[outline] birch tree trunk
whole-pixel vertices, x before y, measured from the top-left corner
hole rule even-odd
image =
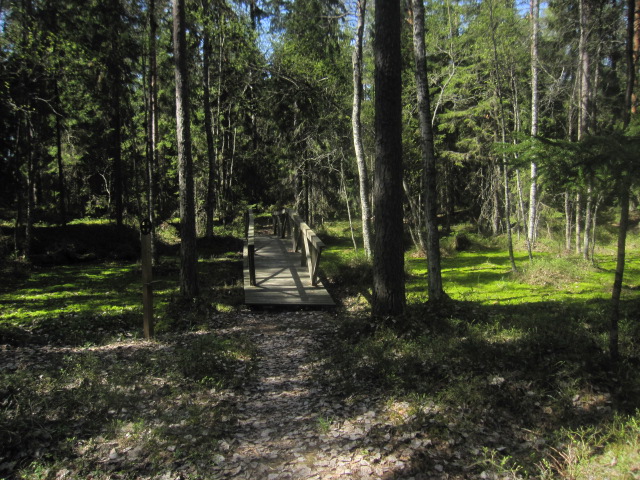
[[[437,175],[428,86],[428,75],[426,63],[424,21],[424,7],[423,0],[412,0],[413,16],[413,37],[418,113],[420,124],[423,173],[424,211],[427,236],[427,268],[429,301],[440,301],[444,295],[441,272],[439,235],[437,221]]]
[[[179,188],[181,248],[180,253],[180,289],[181,295],[187,298],[193,298],[198,295],[197,256],[193,167],[191,145],[189,95],[188,84],[189,86],[186,52],[185,0],[173,0],[173,32],[176,92],[176,111],[177,133]]]
[[[539,75],[538,54],[539,9],[539,0],[531,0],[532,35],[531,38],[531,95],[532,102],[531,109],[531,137],[536,137],[538,133],[538,110],[539,98],[538,79]],[[530,166],[531,171],[530,176],[531,180],[529,200],[529,223],[527,231],[527,243],[529,258],[532,259],[532,252],[533,246],[536,240],[536,223],[535,223],[537,203],[537,164],[534,160]]]
[[[590,237],[592,218],[593,188],[593,180],[589,178],[587,189],[587,196],[585,210],[585,222],[584,226],[583,247],[583,257],[585,260],[589,260],[590,248],[591,235]]]
[[[565,247],[566,251],[571,251],[571,232],[572,228],[571,221],[571,206],[569,192],[564,192],[564,199],[565,221]]]
[[[640,0],[636,0],[635,9],[633,39],[633,62],[634,68],[636,68],[640,57]],[[631,114],[634,115],[637,113],[637,95],[634,90],[636,86],[637,75],[634,75],[630,102],[631,108]]]
[[[363,242],[365,253],[367,257],[371,257],[371,207],[369,199],[369,182],[362,137],[361,111],[362,95],[363,88],[362,85],[363,41],[365,21],[366,4],[366,0],[358,0],[357,5],[357,23],[355,43],[352,60],[353,66],[353,96],[352,119],[353,138],[359,177],[360,196]]]
[[[581,194],[577,192],[575,202],[575,250],[576,254],[580,254],[581,236]]]
[[[579,5],[580,28],[579,33],[579,56],[580,100],[580,111],[578,129],[578,141],[583,140],[589,128],[590,71],[590,59],[588,49],[588,31],[589,13],[587,4],[588,0],[580,0]]]

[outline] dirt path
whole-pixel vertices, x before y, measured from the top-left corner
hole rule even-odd
[[[235,397],[239,413],[238,424],[232,436],[223,440],[220,445],[223,454],[217,454],[213,473],[223,478],[278,479],[322,479],[347,478],[359,479],[392,478],[443,478],[437,474],[441,466],[435,465],[431,475],[410,473],[409,459],[429,443],[419,432],[402,431],[399,427],[406,413],[406,404],[389,402],[381,405],[378,398],[371,396],[358,400],[341,396],[314,380],[311,371],[322,368],[314,354],[318,349],[320,335],[326,334],[330,324],[328,314],[323,312],[289,312],[285,313],[249,313],[242,315],[238,324],[228,329],[229,333],[249,335],[255,343],[260,357],[256,380]]]

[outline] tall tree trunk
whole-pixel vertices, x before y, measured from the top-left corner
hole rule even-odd
[[[211,110],[210,91],[210,73],[209,58],[211,51],[210,33],[207,25],[205,25],[203,35],[203,93],[204,125],[206,137],[207,151],[207,191],[205,213],[206,218],[205,235],[208,239],[213,237],[213,230],[215,203],[215,153]],[[208,2],[204,3],[208,8]]]
[[[120,40],[120,33],[117,26],[119,22],[114,19],[113,27],[110,30],[110,44],[111,50],[108,61],[108,69],[111,92],[111,101],[110,106],[111,112],[111,139],[110,152],[113,165],[113,184],[112,189],[115,202],[115,218],[117,227],[122,227],[123,223],[123,190],[122,157],[122,70],[119,62],[122,60],[117,57],[121,55]],[[119,0],[111,0],[111,10],[114,15],[119,15],[120,9]]]
[[[157,26],[155,0],[149,0],[149,24],[150,28],[149,37],[149,136],[150,153],[147,163],[147,215],[151,225],[151,239],[152,259],[156,258],[157,254],[157,244],[155,224],[155,210],[157,199],[157,190],[156,173],[159,163],[158,97],[157,48]]]
[[[352,240],[355,252],[357,252],[357,246],[352,219],[349,196],[346,186],[345,178],[343,165],[341,160],[340,165],[340,173],[341,189],[344,195],[347,211],[350,230]]]
[[[194,185],[191,143],[189,94],[188,87],[189,83],[186,53],[187,49],[186,40],[185,0],[173,0],[173,44],[175,67],[177,140],[178,152],[179,192],[180,202],[180,232],[181,238],[180,287],[181,295],[188,298],[193,298],[198,295],[197,254],[195,220]]]
[[[54,90],[57,108],[57,112],[55,112],[56,126],[56,154],[58,173],[59,212],[61,225],[65,227],[67,222],[66,203],[66,193],[64,171],[62,151],[62,132],[61,105],[57,78],[54,81]]]
[[[117,227],[122,227],[123,223],[123,188],[122,165],[122,160],[121,109],[120,87],[114,84],[112,101],[113,114],[112,121],[112,140],[111,147],[113,166],[113,192],[115,199],[115,218]],[[119,83],[119,80],[113,80],[115,81]]]
[[[353,138],[359,177],[360,196],[363,242],[365,253],[367,257],[371,257],[371,207],[369,199],[369,181],[364,150],[362,136],[361,112],[362,94],[363,89],[362,84],[363,43],[365,20],[366,4],[366,0],[358,0],[357,5],[357,23],[355,45],[352,58],[353,70],[353,95],[352,118]]]
[[[565,248],[567,252],[571,251],[571,229],[572,231],[571,224],[571,208],[570,197],[569,192],[564,191],[564,199],[565,221]]]
[[[636,0],[635,7],[634,29],[633,34],[633,69],[637,68],[639,57],[640,59],[640,0]],[[634,115],[637,113],[637,94],[635,91],[637,80],[637,75],[634,75],[634,83],[632,87],[631,98],[630,102],[631,108],[631,114]]]
[[[591,231],[591,235],[590,252],[589,258],[594,259],[596,243],[596,235],[597,219],[597,215],[600,203],[602,200],[602,195],[599,194],[597,199],[593,208]]]
[[[576,193],[575,206],[575,253],[580,255],[581,237],[581,193]]]
[[[626,238],[629,220],[629,186],[627,176],[622,175],[623,179],[619,198],[620,204],[620,216],[617,249],[617,259],[616,268],[612,293],[612,304],[610,322],[610,353],[612,361],[615,365],[619,356],[618,340],[619,334],[618,329],[620,300],[624,273],[626,250]]]
[[[425,46],[424,17],[424,7],[423,0],[412,0],[413,14],[413,38],[415,65],[415,74],[419,120],[420,124],[423,173],[423,190],[425,199],[424,210],[427,238],[427,253],[428,288],[429,300],[434,301],[440,301],[444,295],[441,271],[439,236],[437,221],[437,174],[432,125],[431,119]]]
[[[445,220],[443,227],[444,234],[449,234],[451,230],[451,226],[454,214],[454,184],[453,186],[454,178],[452,171],[453,167],[450,162],[444,162],[444,173],[445,177],[444,186],[444,191],[443,196],[444,196]]]
[[[408,204],[410,221],[408,223],[409,230],[414,246],[421,252],[427,252],[427,247],[425,235],[423,233],[423,219],[422,210],[419,205],[422,197],[419,194],[417,203],[405,179],[403,179],[403,190]]]
[[[500,229],[500,197],[499,193],[500,187],[500,168],[497,162],[494,161],[492,167],[492,172],[490,178],[491,197],[492,201],[491,220],[492,236],[498,236]]]
[[[531,262],[533,259],[532,252],[531,243],[528,239],[529,226],[527,228],[527,221],[524,204],[522,187],[521,182],[519,169],[516,169],[516,174],[518,194],[518,207],[520,212],[520,216],[522,220],[522,224],[524,227],[524,232],[527,237],[527,247],[529,259]],[[537,224],[534,218],[534,226]]]
[[[507,235],[508,251],[511,268],[514,273],[517,269],[514,254],[513,246],[511,222],[510,216],[511,212],[511,204],[509,182],[509,170],[505,155],[503,158],[504,184],[505,202],[505,219]]]
[[[590,58],[588,48],[588,43],[589,37],[588,33],[589,23],[589,11],[588,0],[579,0],[579,17],[580,22],[579,37],[579,64],[580,94],[579,98],[580,106],[580,111],[578,127],[578,141],[583,140],[589,129],[590,111],[589,112],[590,102]]]
[[[616,269],[612,291],[612,301],[610,323],[610,352],[612,363],[616,365],[619,355],[619,313],[626,254],[626,238],[629,221],[630,185],[628,172],[620,171],[621,186],[619,195],[620,215],[617,249],[617,260]],[[640,0],[633,7],[633,0],[629,0],[628,28],[627,32],[628,76],[625,103],[628,109],[628,113],[624,119],[626,127],[629,123],[632,115],[636,115],[634,92],[635,72],[634,72],[640,48]]]
[[[24,152],[26,160],[26,167],[27,173],[25,186],[26,188],[26,218],[25,233],[23,249],[24,255],[28,258],[31,254],[33,242],[34,208],[34,159],[33,144],[34,146],[33,127],[29,113],[27,113],[26,128],[26,144]]]
[[[587,188],[587,194],[585,210],[585,222],[584,226],[583,247],[583,259],[588,260],[589,259],[591,235],[590,234],[592,219],[593,187],[593,182],[592,178],[589,178]]]
[[[539,13],[539,0],[531,0],[532,35],[531,36],[531,90],[532,94],[531,117],[531,137],[536,137],[538,133],[538,117],[539,95],[538,80],[539,76],[538,53]],[[529,200],[529,223],[527,231],[527,246],[530,260],[532,257],[532,252],[533,246],[536,240],[536,223],[535,223],[537,203],[537,181],[538,177],[537,170],[537,164],[534,160],[530,166],[530,176],[531,180]]]
[[[215,159],[217,167],[217,172],[214,172],[214,196],[218,211],[225,225],[227,214],[224,200],[224,167],[225,145],[225,137],[221,119],[222,117],[222,76],[224,51],[226,40],[224,30],[220,29],[217,45],[217,80],[216,103],[216,112],[212,119],[213,125],[214,145]],[[224,15],[219,15],[218,20],[219,24],[224,23]]]
[[[398,315],[404,311],[405,302],[402,192],[402,119],[401,44],[400,40],[401,28],[401,12],[399,0],[375,0],[375,35],[374,46],[375,68],[375,122],[376,156],[373,194],[374,200],[373,299],[372,311],[374,316]]]
[[[629,125],[631,119],[631,115],[635,113],[634,91],[636,75],[636,65],[638,54],[637,48],[640,48],[640,45],[636,45],[636,35],[638,39],[638,43],[640,43],[640,32],[636,31],[640,24],[640,16],[636,9],[636,3],[640,4],[640,0],[627,0],[627,43],[626,47],[627,65],[627,79],[625,99],[625,110],[623,119],[625,128]],[[636,27],[636,18],[638,18],[638,24]]]
[[[500,70],[500,65],[498,55],[496,33],[497,25],[494,21],[493,3],[490,4],[491,25],[490,29],[491,33],[496,84],[496,89],[499,105],[501,138],[502,143],[506,143],[506,123],[503,103],[503,99]],[[514,257],[511,225],[510,216],[511,211],[509,181],[509,172],[507,156],[503,154],[502,157],[504,180],[505,210],[505,224],[507,236],[508,251],[512,272],[517,270]]]

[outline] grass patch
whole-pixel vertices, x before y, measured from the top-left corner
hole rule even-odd
[[[93,253],[91,261],[23,263],[20,275],[8,275],[0,287],[0,435],[3,447],[0,452],[0,478],[129,478],[158,476],[188,462],[191,470],[186,475],[206,475],[204,464],[216,450],[219,439],[233,427],[233,412],[227,397],[253,377],[256,355],[251,340],[232,334],[213,333],[224,319],[217,312],[235,312],[242,303],[242,273],[241,242],[232,236],[218,236],[209,240],[199,239],[199,278],[202,295],[196,301],[184,302],[178,295],[179,266],[176,246],[167,243],[176,235],[172,224],[164,225],[161,260],[154,265],[154,300],[157,338],[153,341],[142,341],[141,268],[138,261],[109,260],[111,254],[97,255],[101,247],[87,253],[80,248],[103,236],[109,237],[112,226],[101,222],[82,222],[66,227],[75,239],[69,250],[77,254]],[[55,227],[37,227],[41,239],[54,234]],[[137,233],[126,241],[131,251],[139,251]]]
[[[495,239],[484,243],[482,237],[465,231],[470,240],[465,251],[445,250],[442,263],[444,287],[451,299],[438,306],[426,302],[426,261],[410,250],[405,257],[408,308],[402,317],[372,321],[367,294],[371,287],[368,261],[352,251],[343,225],[325,227],[329,237],[322,237],[328,245],[323,267],[329,279],[336,279],[345,317],[338,321],[336,336],[327,341],[329,382],[340,387],[346,396],[359,396],[372,391],[409,406],[398,427],[402,432],[420,430],[433,441],[432,449],[449,474],[489,478],[633,478],[637,475],[637,412],[640,407],[640,385],[637,313],[639,303],[640,257],[635,236],[629,238],[622,305],[621,344],[624,359],[614,372],[608,360],[608,315],[615,265],[615,249],[609,245],[599,247],[594,263],[564,255],[545,246],[545,252],[536,252],[533,264],[524,249],[515,250],[519,271],[512,274],[506,250]],[[343,235],[339,242],[332,243],[333,237]]]
[[[32,350],[16,349],[17,362],[0,377],[3,408],[0,417],[0,430],[3,434],[2,473],[19,470],[21,478],[36,478],[46,470],[52,479],[58,471],[67,470],[77,478],[84,478],[98,471],[96,478],[109,478],[110,473],[125,471],[132,477],[161,471],[166,462],[172,463],[186,457],[206,457],[214,450],[218,438],[231,427],[224,389],[242,386],[252,376],[255,354],[249,341],[240,337],[220,338],[210,333],[190,333],[162,338],[155,342],[136,341],[89,348],[65,348]]]

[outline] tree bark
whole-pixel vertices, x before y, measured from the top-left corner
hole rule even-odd
[[[354,247],[354,251],[357,252],[357,244],[355,236],[351,212],[350,203],[348,192],[346,186],[346,185],[343,165],[341,161],[340,166],[340,173],[341,189],[343,193],[345,198],[345,202],[347,210],[349,225],[352,241]]]
[[[29,113],[27,113],[26,124],[26,143],[24,152],[26,161],[26,168],[27,172],[25,185],[26,189],[26,218],[25,233],[23,249],[25,257],[30,258],[33,243],[34,207],[34,193],[33,189],[34,183],[34,154],[32,146],[34,145],[33,127]]]
[[[401,44],[400,40],[401,26],[400,0],[376,0],[374,53],[375,59],[375,122],[376,156],[373,194],[374,206],[373,297],[373,316],[399,315],[404,311],[405,303],[403,229],[402,184],[403,171],[402,162],[402,119]]]
[[[627,180],[624,180],[620,193],[620,216],[618,237],[617,250],[617,261],[613,287],[612,292],[612,302],[610,322],[610,353],[613,364],[617,362],[619,355],[618,339],[619,335],[618,328],[620,300],[624,273],[626,248],[626,239],[629,217],[629,185]],[[624,176],[622,178],[626,179],[628,177]]]
[[[578,129],[578,141],[583,140],[589,129],[590,84],[590,60],[588,48],[588,35],[589,11],[588,0],[579,0],[579,21],[580,25],[579,34],[579,56],[580,100],[580,111]]]
[[[506,143],[506,123],[503,102],[502,86],[501,85],[500,64],[498,54],[496,34],[497,24],[494,23],[493,8],[493,4],[490,5],[491,23],[490,29],[492,41],[496,84],[496,91],[499,105],[501,138],[502,143]],[[511,207],[510,200],[509,177],[509,172],[507,156],[504,154],[502,155],[505,204],[505,222],[507,237],[509,259],[512,271],[517,271],[514,257],[513,244],[510,216]]]
[[[581,236],[581,194],[577,192],[575,202],[575,250],[576,254],[580,254]]]
[[[112,95],[111,98],[111,153],[113,165],[113,191],[115,202],[115,218],[117,227],[122,227],[123,223],[123,186],[122,163],[122,86],[123,78],[118,56],[121,54],[120,50],[120,33],[117,27],[119,23],[114,18],[114,23],[110,31],[111,38],[110,39],[111,51],[109,55],[108,66],[110,78]],[[120,9],[119,0],[111,0],[112,14],[119,15]]]
[[[499,196],[500,182],[500,166],[495,161],[491,169],[491,175],[489,180],[490,182],[492,206],[491,217],[491,227],[493,236],[498,236],[500,229],[500,200]]]
[[[413,16],[413,37],[418,113],[420,125],[423,172],[424,211],[427,237],[427,257],[428,287],[429,301],[440,301],[444,295],[441,271],[439,236],[437,221],[437,174],[430,106],[425,46],[424,15],[424,7],[423,0],[412,0]]]
[[[571,251],[571,210],[570,197],[569,192],[564,192],[564,199],[565,221],[565,248],[567,252]]]
[[[112,120],[112,141],[111,145],[113,165],[113,191],[115,199],[115,217],[117,226],[122,228],[123,222],[123,188],[122,165],[121,124],[120,87],[114,85],[114,94],[112,100],[113,115]],[[115,82],[119,82],[119,80],[114,79]]]
[[[631,119],[631,115],[636,113],[636,108],[635,104],[634,91],[636,75],[636,65],[638,54],[638,49],[640,45],[636,45],[636,37],[639,44],[640,42],[640,32],[636,31],[640,24],[640,17],[636,9],[636,3],[640,3],[640,0],[628,0],[627,5],[627,46],[626,50],[627,60],[627,79],[625,99],[625,110],[623,119],[625,128],[629,125]],[[638,20],[638,25],[636,25],[636,17]]]
[[[211,54],[211,48],[210,33],[207,26],[205,23],[203,35],[203,97],[204,119],[204,125],[206,137],[207,153],[207,193],[205,211],[206,218],[205,235],[208,239],[213,237],[213,230],[215,203],[215,153],[212,118],[211,111],[210,88],[210,74],[209,57]],[[209,2],[204,2],[208,8]]]
[[[65,227],[67,222],[66,203],[66,193],[64,171],[62,151],[62,132],[61,105],[57,78],[54,81],[54,91],[56,99],[57,112],[55,112],[56,126],[56,154],[58,173],[59,212],[61,225]]]
[[[414,245],[420,252],[427,252],[427,248],[426,239],[424,234],[422,209],[420,206],[422,196],[418,194],[418,202],[416,202],[414,196],[409,187],[405,179],[403,177],[403,189],[408,205],[408,216],[409,218],[408,227],[411,238]]]
[[[640,0],[636,0],[635,9],[633,41],[633,63],[634,69],[636,68],[640,57]],[[637,75],[634,75],[634,83],[631,94],[631,114],[634,115],[637,113],[637,95],[635,92]]]
[[[592,219],[593,187],[593,180],[590,178],[588,181],[587,190],[587,194],[585,210],[584,237],[583,235],[583,257],[585,260],[589,260],[590,248],[590,244],[591,238],[590,234]]]
[[[195,209],[193,167],[191,145],[189,95],[188,84],[189,86],[186,52],[186,37],[185,0],[173,0],[173,43],[175,68],[176,96],[176,110],[179,188],[181,250],[180,273],[180,290],[182,297],[193,298],[198,295],[197,260],[197,252],[195,222]]]
[[[155,227],[155,210],[157,198],[157,192],[156,173],[159,163],[158,153],[159,143],[158,116],[158,96],[157,49],[157,26],[155,0],[149,0],[149,25],[150,27],[149,38],[149,135],[150,153],[147,164],[147,191],[148,201],[147,213],[151,226],[151,259],[156,258],[157,250],[156,243],[157,243]]]
[[[532,35],[531,38],[531,92],[532,96],[531,117],[531,137],[535,138],[538,133],[538,117],[539,95],[538,81],[539,75],[538,52],[539,12],[539,0],[531,0]],[[529,200],[529,222],[527,230],[527,243],[529,258],[532,259],[532,250],[536,240],[536,222],[535,224],[537,201],[537,164],[534,160],[530,166],[530,176],[531,182]]]
[[[353,91],[352,124],[354,146],[359,176],[360,198],[362,226],[363,242],[365,253],[367,257],[371,257],[371,207],[369,199],[369,181],[364,150],[362,136],[361,112],[362,94],[362,83],[363,43],[365,20],[366,4],[366,0],[358,0],[357,5],[357,22],[355,44],[352,58],[353,70]]]

